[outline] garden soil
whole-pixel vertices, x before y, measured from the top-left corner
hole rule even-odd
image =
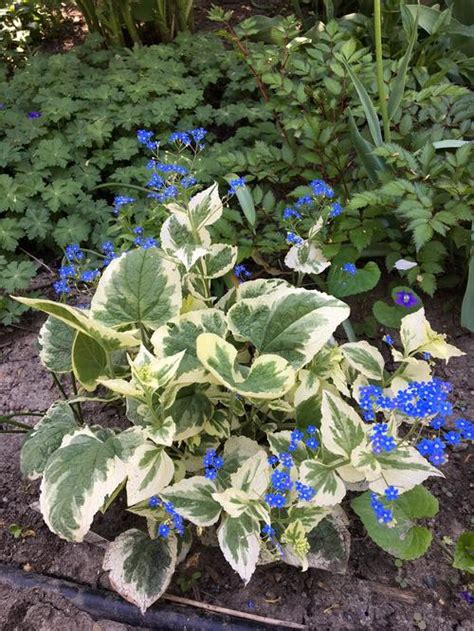
[[[469,481],[474,454],[461,447],[451,452],[449,463],[442,469],[447,478],[428,481],[427,485],[440,500],[440,512],[434,522],[435,541],[425,557],[396,567],[393,558],[378,548],[367,537],[357,520],[352,520],[352,551],[346,575],[337,575],[313,568],[304,573],[295,568],[279,564],[258,568],[248,585],[244,586],[217,549],[196,544],[177,571],[169,592],[215,605],[273,618],[301,623],[314,630],[349,630],[364,629],[387,630],[426,629],[435,631],[474,630],[469,606],[460,596],[469,579],[452,568],[443,547],[453,552],[453,543],[462,531],[473,526],[469,510],[469,497],[472,486]],[[66,542],[51,534],[33,505],[38,501],[39,483],[22,479],[19,469],[20,434],[1,434],[0,439],[0,563],[100,588],[110,588],[107,576],[100,568],[104,550],[90,543],[76,544]],[[35,315],[21,321],[22,328],[0,330],[0,413],[22,410],[44,411],[57,397],[54,385],[38,361],[36,339],[42,319]],[[95,620],[60,596],[35,589],[13,590],[0,587],[0,630],[5,631],[126,631],[130,626],[105,620]],[[452,341],[466,353],[464,357],[452,360],[447,367],[439,367],[437,375],[453,383],[456,414],[473,419],[474,338],[458,327],[459,311],[452,306],[451,297],[438,294],[436,303],[427,306],[427,315],[435,330],[448,333]],[[96,522],[94,529],[110,539],[126,526],[117,522],[117,513],[113,510]],[[120,410],[91,408],[87,411],[88,421],[110,425],[120,422]],[[16,538],[8,530],[14,523],[22,528],[22,535]],[[194,581],[189,578],[198,571],[201,577]],[[187,591],[182,593],[183,578],[187,584]],[[26,417],[33,424],[38,417]]]

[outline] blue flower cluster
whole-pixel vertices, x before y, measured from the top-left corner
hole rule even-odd
[[[319,196],[326,197],[331,200],[334,196],[334,192],[332,188],[326,184],[323,180],[315,179],[309,184],[315,197]]]
[[[124,196],[116,196],[114,199],[114,207],[112,212],[116,217],[119,214],[121,209],[124,205],[133,203],[136,201],[135,198]]]
[[[432,416],[444,419],[452,413],[452,405],[447,399],[452,389],[450,383],[437,379],[433,379],[426,382],[411,382],[406,388],[401,390],[393,397],[385,396],[381,387],[372,385],[360,387],[360,406],[364,411],[364,418],[368,421],[375,419],[376,410],[397,411],[407,416],[420,419]]]
[[[235,195],[237,191],[238,188],[244,187],[246,186],[246,182],[245,177],[239,177],[234,179],[233,179],[228,183],[230,184],[229,193],[231,195]]]
[[[383,452],[390,452],[396,449],[397,445],[395,439],[387,433],[388,431],[388,425],[385,423],[381,423],[373,426],[373,430],[370,436],[370,438],[372,445],[372,449],[375,454],[379,454]]]
[[[165,502],[156,496],[152,496],[148,502],[149,508],[163,508],[170,518],[167,522],[160,524],[157,530],[158,535],[164,538],[168,536],[171,530],[174,530],[178,535],[183,536],[185,533],[183,518],[176,511],[173,503],[170,501]]]
[[[284,554],[283,548],[281,545],[276,536],[276,532],[274,528],[269,524],[265,524],[262,528],[261,535],[262,533],[262,537],[267,538],[276,548],[282,557]]]
[[[139,143],[143,145],[150,150],[154,151],[158,148],[159,144],[157,141],[152,140],[154,136],[154,132],[147,130],[137,130],[137,139]]]
[[[342,268],[344,272],[345,272],[353,276],[355,276],[357,273],[357,269],[354,263],[345,263]]]
[[[78,244],[69,244],[65,250],[65,258],[67,263],[58,269],[59,280],[53,283],[53,288],[58,295],[67,295],[71,293],[72,287],[70,283],[74,281],[78,281],[87,283],[95,281],[100,275],[100,271],[95,268],[90,270],[84,269],[81,265],[85,259],[85,254]]]
[[[176,143],[187,147],[195,144],[198,149],[203,149],[206,147],[202,142],[207,134],[208,133],[205,129],[201,128],[197,128],[185,132],[181,132],[177,131],[172,133],[168,138],[169,143]]]
[[[371,506],[379,523],[387,524],[393,521],[393,511],[389,508],[387,508],[379,498],[376,493],[371,493]],[[392,486],[388,488],[393,488]]]
[[[294,208],[290,207],[286,207],[283,211],[283,217],[285,220],[289,220],[293,218],[297,219],[298,221],[302,217],[300,213]]]
[[[113,259],[118,258],[119,254],[116,253],[114,244],[110,241],[108,241],[103,243],[100,247],[101,252],[106,255],[103,261],[104,267],[110,264]]]
[[[331,204],[331,209],[328,216],[331,218],[335,218],[343,213],[343,209],[339,202],[335,202]]]
[[[299,236],[293,232],[289,231],[291,232],[287,232],[286,239],[286,240],[289,245],[300,245],[303,243],[303,239]]]
[[[444,452],[446,448],[446,443],[439,438],[429,439],[424,438],[415,446],[423,456],[427,457],[430,463],[436,466],[440,466],[446,462],[447,458]]]
[[[319,446],[319,442],[316,437],[317,429],[315,425],[309,425],[306,429],[306,436],[303,431],[296,429],[291,432],[291,438],[290,443],[288,447],[288,451],[292,452],[296,451],[299,442],[304,442],[305,445],[311,449],[317,449]]]
[[[222,457],[216,455],[216,451],[213,449],[207,449],[207,450],[203,458],[203,465],[205,468],[205,477],[210,480],[215,480],[218,475],[218,471],[223,467],[224,463]]]
[[[252,274],[247,268],[244,264],[237,264],[234,268],[234,275],[242,282],[251,278]]]

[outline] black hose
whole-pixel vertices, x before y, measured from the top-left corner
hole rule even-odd
[[[166,631],[247,631],[263,630],[284,631],[289,627],[268,625],[245,620],[240,620],[227,616],[212,614],[202,611],[197,611],[190,607],[160,602],[143,615],[138,608],[124,600],[114,593],[104,589],[95,589],[68,581],[17,569],[4,564],[0,564],[0,585],[7,586],[13,589],[23,588],[27,589],[38,588],[42,590],[59,594],[68,600],[77,608],[88,613],[96,619],[107,619],[131,625]]]

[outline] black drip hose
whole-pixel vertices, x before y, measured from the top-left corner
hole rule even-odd
[[[7,586],[13,589],[21,588],[26,589],[38,588],[42,590],[59,594],[72,603],[77,608],[88,613],[96,619],[107,619],[135,626],[171,631],[254,631],[259,630],[285,631],[289,628],[284,626],[265,625],[250,621],[236,619],[229,616],[220,615],[194,610],[193,608],[179,605],[159,603],[144,614],[135,606],[125,601],[113,592],[101,589],[95,589],[68,581],[22,570],[0,563],[0,585]]]

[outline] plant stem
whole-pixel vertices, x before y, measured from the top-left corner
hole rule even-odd
[[[346,319],[346,320],[342,322],[342,325],[349,342],[355,342],[358,341],[351,323],[349,319]]]
[[[75,409],[77,410],[77,414],[81,422],[81,424],[84,424],[84,419],[82,411],[82,407],[80,402],[78,402],[74,404]],[[76,379],[74,373],[71,373],[71,382],[74,394],[77,396],[78,395],[78,391]]]
[[[115,372],[112,360],[111,354],[112,353],[108,352],[106,354],[107,363],[107,367],[109,374],[110,377],[113,378],[115,377]]]
[[[51,372],[51,374],[55,384],[59,390],[63,398],[66,400],[68,399],[68,396],[59,380],[59,379],[56,374],[57,373]]]
[[[383,72],[382,32],[381,25],[382,21],[381,8],[381,0],[374,0],[374,28],[376,59],[376,73],[379,97],[379,104],[383,121],[384,135],[385,142],[391,142],[391,137],[385,88]]]
[[[0,416],[0,425],[3,424],[11,425],[26,431],[28,431],[32,428],[29,425],[15,421],[11,419],[5,418],[1,418]]]

